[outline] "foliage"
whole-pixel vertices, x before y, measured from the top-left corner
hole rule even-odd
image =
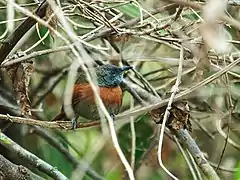
[[[225,11],[231,16],[239,21],[238,7],[231,3],[224,5],[220,3],[215,4],[217,12],[211,2],[190,1],[186,4],[174,5],[167,1],[148,0],[144,1],[90,1],[72,0],[61,2],[61,9],[63,13],[52,14],[57,9],[48,7],[47,14],[42,20],[49,22],[51,27],[39,23],[26,33],[9,56],[3,58],[1,62],[6,59],[0,68],[0,114],[29,117],[49,121],[59,113],[64,100],[68,99],[66,92],[69,82],[74,81],[74,64],[77,58],[72,47],[80,54],[80,61],[88,67],[90,62],[95,65],[105,63],[112,63],[117,65],[128,64],[134,66],[134,70],[126,74],[125,78],[145,90],[150,94],[166,99],[170,97],[177,77],[181,46],[184,50],[183,56],[184,60],[180,86],[177,95],[195,86],[199,85],[196,89],[177,99],[182,102],[187,102],[190,109],[190,118],[193,130],[191,134],[209,161],[226,167],[235,173],[227,173],[220,168],[217,172],[220,177],[225,179],[229,178],[240,179],[239,146],[239,113],[240,109],[239,94],[239,64],[219,76],[215,75],[220,69],[225,69],[239,58],[239,23],[230,21],[226,16]],[[75,162],[85,162],[91,170],[108,180],[126,178],[127,174],[112,143],[108,128],[95,127],[65,131],[47,129],[43,130],[70,154],[70,159],[46,137],[35,132],[34,126],[7,123],[0,121],[0,127],[2,132],[7,134],[20,145],[57,169],[70,179],[94,179],[92,175]],[[155,123],[147,110],[134,117],[136,139],[135,163],[136,179],[144,180],[167,179],[168,177],[159,165],[157,154],[158,129],[159,125]],[[189,168],[173,139],[172,128],[165,133],[162,156],[163,162],[169,170],[180,179],[192,178]],[[131,162],[132,144],[132,132],[129,115],[122,120],[116,120],[115,125],[119,144],[128,161]],[[10,31],[12,21],[7,10],[9,2],[0,0],[0,36],[2,45],[7,43],[7,38],[15,31]],[[146,107],[152,104],[147,97],[140,97],[142,104],[138,101],[138,97],[132,98],[132,94],[124,93],[120,115],[126,113],[134,111],[138,106]],[[18,7],[9,12],[14,12],[14,27],[18,26],[28,18]],[[15,3],[33,13],[38,6],[36,2],[24,0],[19,0]],[[20,159],[4,148],[0,149],[0,153],[14,162],[28,166],[26,162]],[[7,64],[29,55],[35,55],[29,59],[13,64]],[[201,82],[214,75],[212,80],[202,86]],[[47,177],[45,173],[31,169],[42,176]],[[159,114],[163,117],[166,107],[164,106]],[[0,134],[0,140],[9,143],[9,139],[2,139]],[[30,66],[31,73],[25,73]],[[70,46],[73,42],[78,46]],[[59,49],[67,45],[67,49]],[[239,168],[236,172],[232,167]],[[226,136],[229,142],[225,144]]]

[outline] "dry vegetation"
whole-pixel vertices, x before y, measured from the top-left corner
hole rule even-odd
[[[105,179],[109,180],[124,179],[154,180],[159,179],[178,179],[240,179],[240,133],[239,113],[240,109],[239,92],[240,34],[239,9],[240,5],[238,1],[216,0],[201,1],[169,0],[162,1],[158,0],[132,1],[110,0],[94,1],[70,0],[63,1],[57,0],[36,1],[30,0],[0,0],[0,144],[0,179]],[[72,88],[79,70],[85,73],[94,87],[94,73],[88,69],[100,64],[109,63],[120,65],[130,65],[135,68],[125,75],[125,80],[121,87],[124,91],[123,104],[114,124],[98,97],[99,108],[103,115],[101,121],[84,122],[80,121],[76,130],[71,130],[71,122],[61,121],[52,123],[51,119],[59,112],[62,104],[66,106],[71,104]]]

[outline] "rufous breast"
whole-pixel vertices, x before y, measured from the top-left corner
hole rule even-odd
[[[75,112],[76,116],[81,116],[89,120],[96,120],[100,119],[97,106],[95,102],[94,94],[90,85],[86,83],[83,84],[78,84],[74,85],[73,92],[72,105]],[[122,92],[121,88],[118,86],[116,87],[99,87],[99,90],[100,96],[106,108],[110,115],[118,113],[120,108],[122,104]]]

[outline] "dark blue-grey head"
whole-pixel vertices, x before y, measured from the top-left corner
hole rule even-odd
[[[110,64],[105,64],[107,65],[103,65],[96,68],[96,73],[99,87],[111,87],[118,86],[123,80],[123,73],[128,70],[133,68],[130,66],[117,67],[117,66]]]

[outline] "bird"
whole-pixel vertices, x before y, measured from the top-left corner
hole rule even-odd
[[[115,115],[118,114],[120,108],[122,104],[122,90],[120,86],[123,80],[123,73],[133,68],[131,66],[124,66],[120,67],[110,64],[105,64],[96,68],[95,68],[97,83],[99,90],[99,94],[101,99],[111,117],[114,119]],[[72,128],[76,130],[77,124],[77,120],[80,116],[88,120],[99,120],[100,118],[98,111],[98,108],[95,102],[94,94],[91,85],[86,81],[82,82],[82,77],[80,74],[73,87],[72,103],[72,107],[74,112],[74,116],[72,120]],[[70,120],[66,115],[62,106],[61,112],[52,120],[55,121],[66,120]]]

